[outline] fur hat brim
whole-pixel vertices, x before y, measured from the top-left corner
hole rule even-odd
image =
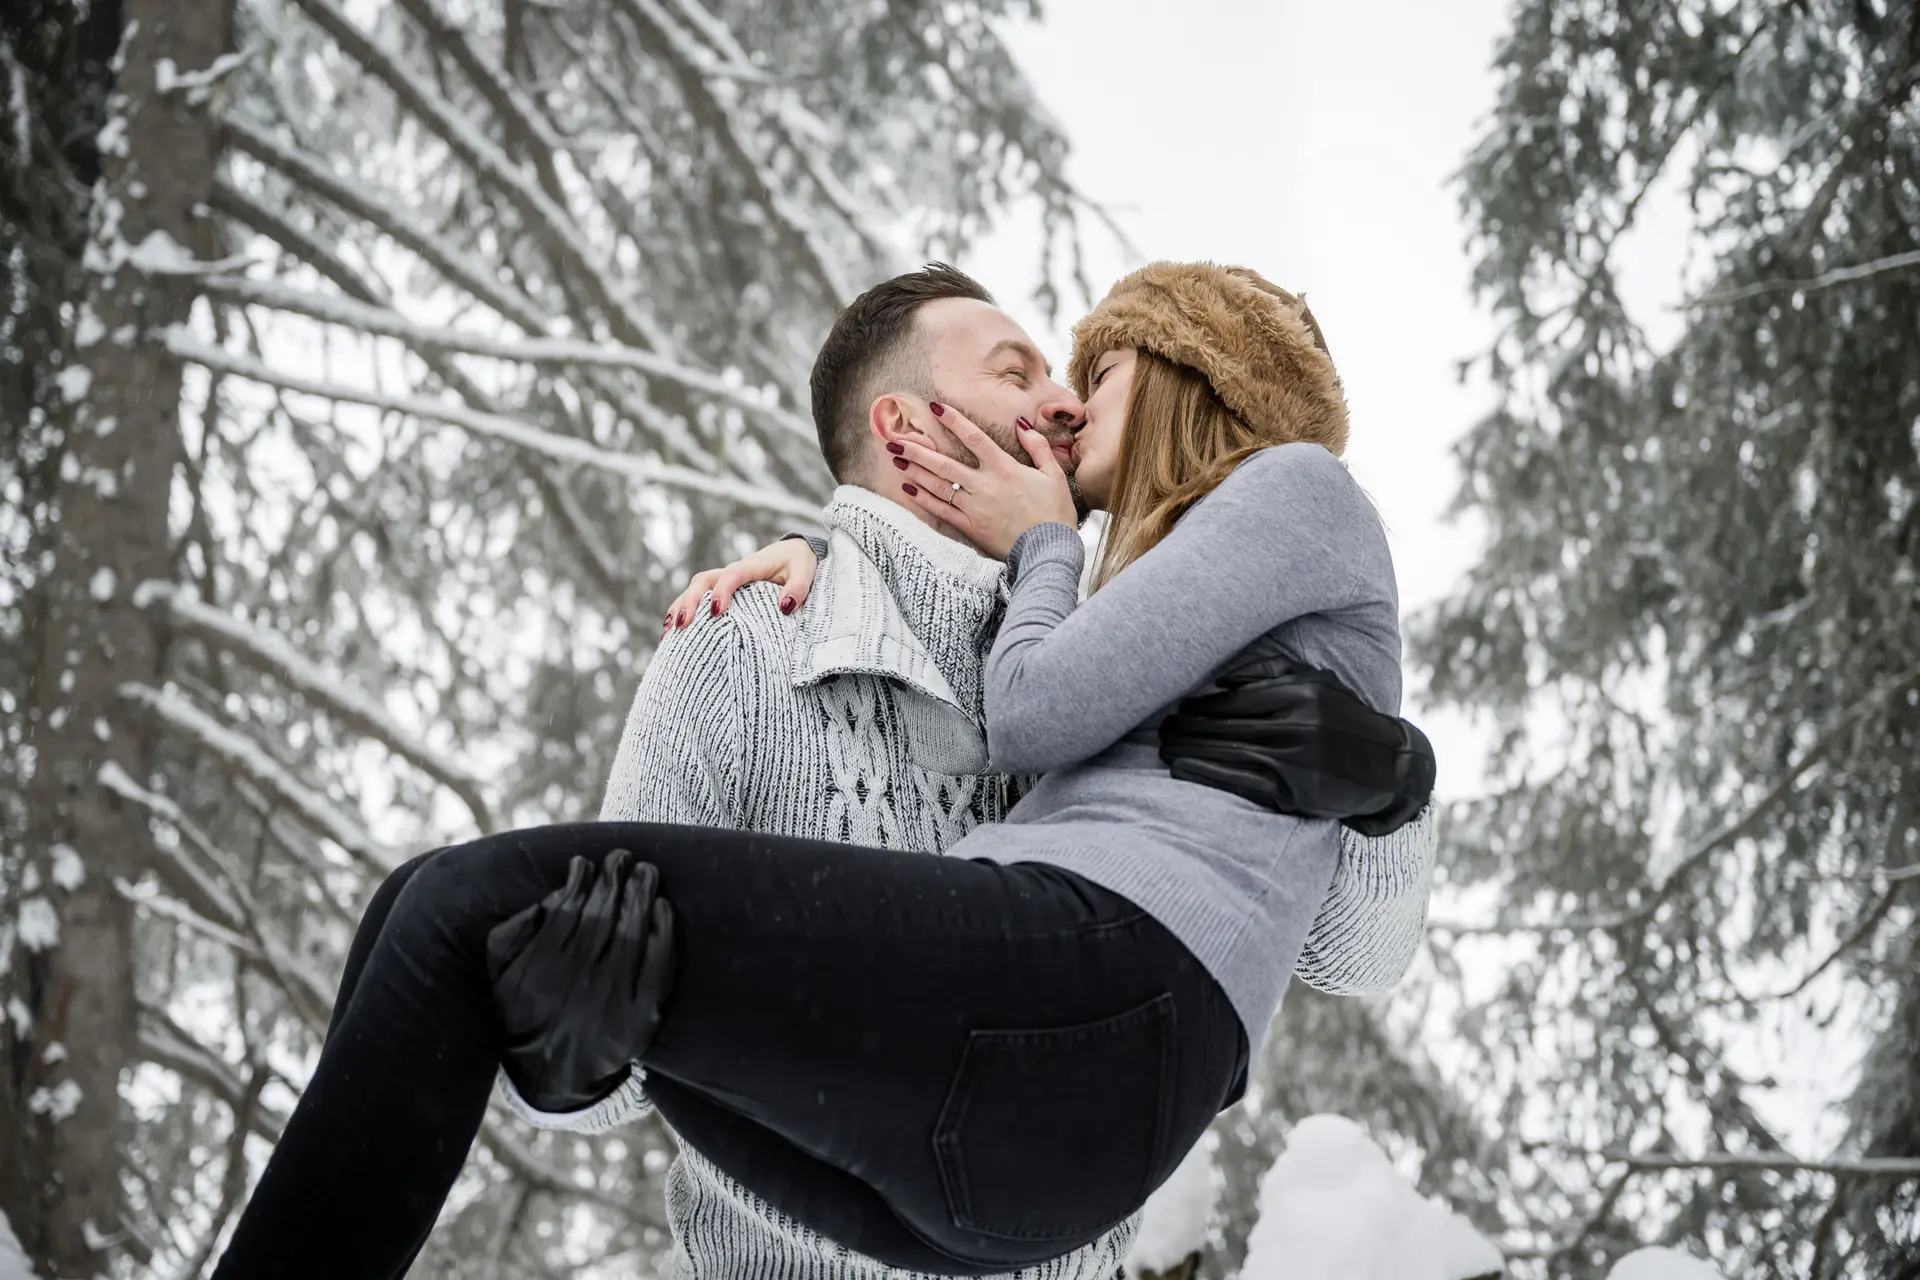
[[[1343,454],[1348,437],[1348,414],[1339,380],[1318,325],[1302,301],[1249,269],[1205,263],[1155,262],[1120,279],[1093,311],[1074,326],[1069,381],[1076,394],[1085,400],[1093,362],[1107,350],[1139,347],[1171,362],[1188,366],[1205,376],[1225,406],[1260,435],[1281,443],[1300,441],[1319,443],[1337,455]]]

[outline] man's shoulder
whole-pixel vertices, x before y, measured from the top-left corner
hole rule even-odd
[[[694,607],[694,620],[686,627],[669,632],[662,642],[661,657],[673,650],[673,666],[681,669],[723,666],[736,670],[786,669],[798,626],[794,618],[779,611],[780,588],[772,583],[752,583],[736,591],[727,610],[717,615],[710,613],[711,596],[705,597]]]

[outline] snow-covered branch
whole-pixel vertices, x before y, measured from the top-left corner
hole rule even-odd
[[[269,132],[237,116],[223,117],[224,135],[233,146],[298,185],[373,227],[505,318],[532,334],[545,332],[546,318],[528,298],[496,279],[492,268],[481,260],[412,225],[366,191],[330,172],[318,159],[289,146]]]
[[[1739,998],[1744,1002],[1753,1003],[1791,1000],[1796,998],[1852,950],[1875,935],[1898,901],[1904,887],[1899,878],[1889,876],[1890,884],[1875,903],[1858,921],[1853,928],[1830,949],[1825,957],[1806,971],[1801,978],[1788,987],[1758,996]]]
[[[1690,847],[1674,864],[1665,877],[1638,903],[1617,913],[1541,922],[1522,922],[1475,925],[1437,920],[1428,922],[1430,928],[1456,936],[1495,935],[1616,930],[1650,917],[1695,868],[1717,852],[1754,831],[1771,810],[1795,792],[1809,775],[1824,767],[1828,757],[1850,740],[1863,721],[1920,689],[1920,669],[1888,681],[1853,704],[1773,782],[1766,792],[1737,816]]]
[[[1606,1152],[1601,1158],[1639,1170],[1678,1170],[1755,1171],[1822,1174],[1844,1179],[1920,1179],[1920,1158],[1864,1157],[1849,1159],[1804,1159],[1777,1153],[1745,1153],[1715,1152],[1692,1156]]]
[[[672,382],[720,402],[740,409],[811,441],[816,436],[811,425],[796,414],[724,379],[632,346],[551,337],[503,338],[416,323],[397,311],[341,297],[291,288],[275,281],[229,276],[206,281],[207,293],[301,315],[357,331],[395,338],[421,350],[452,352],[541,365],[564,365],[627,369]]]
[[[345,52],[391,90],[400,102],[455,151],[477,176],[503,193],[555,254],[588,288],[609,321],[631,341],[641,341],[658,327],[649,318],[636,313],[600,263],[585,252],[586,239],[573,219],[430,84],[362,31],[332,0],[294,0]]]
[[[142,1005],[138,1037],[141,1057],[200,1086],[239,1114],[248,1086],[221,1056],[196,1041],[159,1010]],[[259,1104],[246,1112],[250,1129],[273,1144],[278,1142],[286,1118]]]
[[[164,884],[183,900],[178,904],[141,898],[135,900],[205,935],[224,942],[262,964],[311,1023],[322,1020],[332,1001],[331,984],[313,972],[305,962],[272,936],[237,864],[227,856],[169,799],[142,788],[116,764],[110,763],[99,772],[100,783],[168,825],[218,871],[218,880],[179,847],[155,844],[153,866]],[[183,919],[176,907],[197,913],[198,919]]]
[[[228,217],[273,240],[334,283],[350,302],[357,302],[375,313],[391,311],[389,294],[382,284],[346,263],[337,254],[254,197],[223,181],[215,186],[213,205]],[[527,456],[524,466],[559,519],[558,527],[582,556],[588,573],[610,599],[623,604],[631,599],[631,579],[582,513],[566,479],[550,462]],[[713,466],[713,458],[678,420],[655,410],[618,384],[611,371],[589,368],[582,390],[598,391],[632,422],[652,434],[657,443],[700,469]],[[420,358],[441,382],[479,412],[500,413],[498,403],[466,374],[448,352],[424,346],[419,349]],[[302,291],[284,290],[303,300],[316,296]],[[776,445],[789,438],[778,431],[772,434]],[[248,279],[247,285],[265,287],[267,282]],[[336,300],[322,296],[323,306]],[[263,296],[264,305],[275,305]]]
[[[822,123],[807,110],[792,89],[769,79],[752,67],[751,56],[726,24],[699,0],[669,0],[683,21],[718,54],[718,60],[704,59],[700,70],[707,79],[745,78],[772,96],[767,105],[769,124],[798,159],[823,200],[858,237],[869,254],[884,264],[894,256],[884,237],[870,224],[859,202],[842,185],[816,141],[826,132]]]
[[[702,474],[686,467],[609,451],[578,438],[558,435],[501,415],[483,413],[458,404],[417,397],[400,397],[281,372],[260,362],[205,343],[181,326],[168,329],[165,341],[171,353],[213,370],[287,390],[438,422],[522,447],[562,462],[593,466],[641,483],[705,494],[785,517],[812,519],[818,515],[818,505],[797,497],[734,480]]]
[[[244,65],[252,54],[252,49],[228,52],[216,58],[205,68],[194,71],[181,71],[171,58],[160,58],[155,65],[155,91],[164,96],[178,93],[185,97],[189,105],[197,106],[205,102],[217,85]]]
[[[229,115],[222,124],[230,143],[282,176],[370,225],[530,335],[545,336],[549,318],[533,300],[500,281],[489,265],[397,216],[390,208],[330,172],[322,163],[239,117]],[[263,231],[296,252],[370,307],[386,303],[383,290],[377,297],[365,277],[244,192],[223,181],[215,186],[216,201],[240,220]],[[711,466],[711,455],[691,439],[683,425],[602,378],[605,371],[589,370],[589,381],[630,420],[650,431],[660,445],[700,468]],[[479,412],[493,412],[491,401],[451,363],[430,350],[422,354],[429,366]]]
[[[148,906],[218,941],[223,932],[236,951],[257,960],[313,1026],[322,1021],[331,1005],[331,983],[315,973],[307,963],[272,935],[237,863],[215,847],[209,837],[169,799],[142,788],[114,763],[100,770],[99,781],[123,799],[139,805],[173,829],[206,862],[218,870],[217,880],[179,846],[155,845],[153,866],[163,883],[183,900],[180,904],[141,899]],[[216,929],[200,928],[201,920],[181,919],[176,906],[196,912]]]
[[[565,203],[553,157],[569,149],[564,139],[551,126],[547,118],[508,75],[483,55],[466,28],[446,15],[433,0],[400,0],[400,5],[441,50],[445,50],[485,98],[513,142],[536,169],[543,189],[556,204]]]
[[[145,909],[156,915],[172,920],[189,931],[220,944],[249,959],[260,959],[260,950],[252,940],[218,923],[205,918],[183,903],[137,887],[121,879],[115,879],[114,886],[119,895],[132,906]]]
[[[178,851],[156,847],[157,867],[173,892],[200,914],[219,921],[234,931],[243,928],[243,915],[227,885],[204,871],[198,864],[179,855]],[[204,854],[211,852],[210,843],[195,823],[191,822],[174,802],[139,785],[118,762],[109,761],[99,769],[96,780],[122,800],[142,807],[153,817],[172,827]],[[224,878],[235,880],[229,872]]]
[[[139,1035],[140,1052],[145,1059],[197,1084],[241,1115],[249,1084],[240,1077],[237,1069],[214,1051],[198,1043],[160,1010],[142,1007]],[[507,1129],[503,1111],[489,1113],[477,1138],[506,1170],[543,1192],[593,1203],[631,1220],[648,1217],[631,1197],[616,1197],[579,1183],[537,1156]],[[250,1128],[270,1142],[278,1143],[286,1119],[263,1104],[243,1109]]]
[[[192,739],[203,749],[232,766],[311,827],[378,874],[384,875],[397,867],[402,860],[329,801],[297,781],[292,774],[246,736],[217,721],[177,692],[136,684],[122,685],[121,697],[147,709],[169,727]]]
[[[632,598],[633,576],[601,538],[592,521],[581,507],[574,489],[555,468],[543,463],[536,465],[542,492],[562,527],[572,539],[585,560],[585,567],[590,577],[610,599],[624,603]]]
[[[164,230],[156,229],[137,245],[122,248],[112,259],[113,268],[125,263],[146,276],[189,279],[241,272],[257,264],[253,256],[243,253],[215,260],[200,260]]]
[[[1636,1174],[1675,1171],[1808,1173],[1855,1181],[1920,1179],[1920,1159],[1880,1157],[1845,1159],[1803,1159],[1783,1153],[1749,1153],[1711,1152],[1696,1156],[1609,1151],[1597,1152],[1554,1144],[1556,1150],[1606,1161],[1618,1167],[1603,1185],[1598,1199],[1577,1225],[1560,1240],[1538,1247],[1506,1246],[1502,1249],[1510,1260],[1543,1258],[1551,1265],[1583,1248],[1608,1222]]]
[[[212,1260],[222,1234],[246,1191],[248,1180],[245,1150],[254,1114],[259,1110],[262,1094],[273,1073],[263,1063],[256,1060],[251,1063],[250,1073],[241,1097],[233,1108],[234,1122],[226,1143],[225,1166],[221,1181],[221,1194],[211,1219],[202,1230],[200,1244],[189,1257],[181,1272],[182,1277],[197,1277]]]
[[[283,639],[211,606],[173,584],[154,580],[139,587],[135,599],[165,606],[174,630],[209,642],[264,671],[315,702],[343,724],[377,741],[447,787],[467,806],[482,834],[495,830],[499,824],[478,778],[463,764],[435,748],[393,720],[375,700],[349,686],[339,673],[327,671],[307,659]]]
[[[619,7],[634,23],[647,50],[668,57],[670,68],[690,108],[708,124],[723,155],[773,218],[775,229],[790,254],[813,277],[828,302],[836,308],[844,306],[853,296],[834,268],[830,256],[816,244],[814,235],[795,203],[775,187],[767,166],[752,153],[747,125],[739,119],[733,106],[712,88],[706,71],[713,61],[656,0],[616,0]]]
[[[1681,305],[1680,310],[1722,306],[1770,293],[1792,291],[1803,293],[1817,291],[1869,278],[1884,273],[1920,267],[1920,251],[1909,251],[1850,266],[1836,268],[1807,279],[1766,281],[1710,294]]]

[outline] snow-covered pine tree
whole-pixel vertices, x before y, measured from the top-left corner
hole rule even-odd
[[[954,254],[1010,204],[1028,203],[1048,230],[1044,280],[1070,281],[1083,204],[1061,175],[1067,148],[996,37],[995,22],[1030,10],[1007,0],[867,3],[446,0],[124,0],[125,39],[82,281],[40,302],[60,319],[59,356],[35,348],[65,430],[45,433],[55,491],[42,497],[9,471],[0,511],[10,546],[46,545],[52,556],[8,583],[4,706],[30,803],[6,810],[0,956],[6,1078],[0,1206],[46,1272],[201,1275],[311,1066],[347,938],[372,883],[407,853],[490,828],[591,815],[669,591],[684,575],[808,518],[828,492],[808,419],[804,374],[834,309],[866,281],[930,255]],[[598,1142],[535,1135],[493,1116],[420,1270],[435,1276],[515,1276],[651,1266],[660,1249],[665,1135],[644,1126]],[[22,339],[10,335],[7,377],[21,376]]]
[[[1423,629],[1415,648],[1440,698],[1496,715],[1495,787],[1456,822],[1444,875],[1499,899],[1494,925],[1441,932],[1441,956],[1475,949],[1504,979],[1461,1020],[1472,1089],[1486,1089],[1517,1152],[1520,1199],[1540,1275],[1594,1277],[1637,1243],[1680,1243],[1747,1277],[1920,1276],[1920,989],[1916,886],[1920,886],[1920,329],[1920,10],[1910,3],[1522,0],[1498,54],[1499,104],[1462,177],[1479,287],[1503,325],[1482,363],[1501,398],[1463,443],[1461,506],[1487,524],[1486,557]],[[1677,337],[1654,342],[1621,302],[1619,250],[1649,204],[1666,201],[1694,235]]]
[[[111,712],[123,687],[158,679],[163,662],[160,640],[133,600],[133,584],[171,572],[168,510],[181,441],[175,423],[182,374],[158,344],[114,339],[188,318],[193,291],[175,278],[142,278],[119,247],[167,243],[189,252],[212,241],[194,212],[210,190],[216,148],[210,131],[139,87],[153,80],[156,59],[209,60],[228,43],[225,7],[164,0],[128,0],[122,20],[147,32],[135,50],[122,43],[109,67],[125,87],[101,101],[87,86],[98,66],[76,58],[82,76],[65,90],[82,105],[71,120],[56,113],[61,91],[44,88],[36,111],[27,67],[49,57],[63,34],[82,39],[85,24],[41,13],[27,50],[11,51],[16,151],[55,164],[73,148],[64,131],[106,117],[92,143],[98,175],[84,200],[73,175],[15,176],[42,199],[44,240],[20,239],[21,283],[11,290],[20,336],[26,400],[59,403],[31,403],[6,501],[9,539],[42,559],[15,570],[8,588],[29,590],[29,600],[9,598],[10,671],[24,678],[9,694],[10,733],[26,728],[17,752],[25,805],[10,811],[0,941],[6,1071],[0,1075],[0,1149],[7,1151],[0,1203],[31,1256],[52,1275],[92,1275],[102,1241],[123,1241],[139,1257],[145,1242],[124,1237],[119,1159],[120,1071],[135,1038],[133,914],[120,889],[143,870],[146,821],[98,789],[97,775],[144,776],[152,759],[150,735]],[[68,260],[81,211],[90,208],[93,226],[76,272]],[[60,354],[87,348],[85,361],[51,359],[54,323],[61,329]],[[58,457],[54,493],[44,482]]]
[[[18,847],[25,825],[27,674],[38,666],[38,621],[44,614],[44,573],[55,527],[43,518],[57,483],[64,400],[58,382],[66,329],[62,308],[80,294],[91,190],[101,173],[96,139],[112,80],[110,61],[119,37],[118,4],[101,3],[84,12],[61,4],[27,2],[0,12],[0,277],[6,300],[0,308],[0,923],[0,968],[21,900]],[[29,1095],[9,1048],[0,1051],[0,1114],[21,1115]],[[22,1204],[32,1193],[26,1160],[0,1159],[0,1207]],[[10,1153],[23,1135],[0,1119],[0,1141]],[[0,1272],[5,1270],[7,1250],[0,1242]]]
[[[101,172],[95,136],[103,120],[119,32],[118,3],[99,3],[87,10],[30,0],[0,12],[0,274],[6,300],[0,308],[0,921],[12,921],[18,908],[18,845],[25,823],[26,677],[38,664],[36,622],[54,526],[34,513],[46,511],[57,483],[64,402],[58,382],[66,329],[62,309],[80,294],[91,191]],[[29,1194],[26,1163],[0,1160],[0,1206],[20,1203]],[[26,1095],[11,1070],[0,1081],[0,1112],[12,1111]],[[9,927],[0,923],[0,945]],[[0,1120],[0,1135],[13,1132]]]

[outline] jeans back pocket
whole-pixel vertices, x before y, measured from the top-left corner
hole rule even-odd
[[[972,1031],[935,1127],[933,1143],[950,1214],[958,1227],[998,1238],[1037,1241],[1079,1241],[1092,1238],[1128,1217],[1144,1202],[1167,1147],[1177,1045],[1173,996],[1165,993],[1140,1006],[1098,1021],[1065,1028]]]

